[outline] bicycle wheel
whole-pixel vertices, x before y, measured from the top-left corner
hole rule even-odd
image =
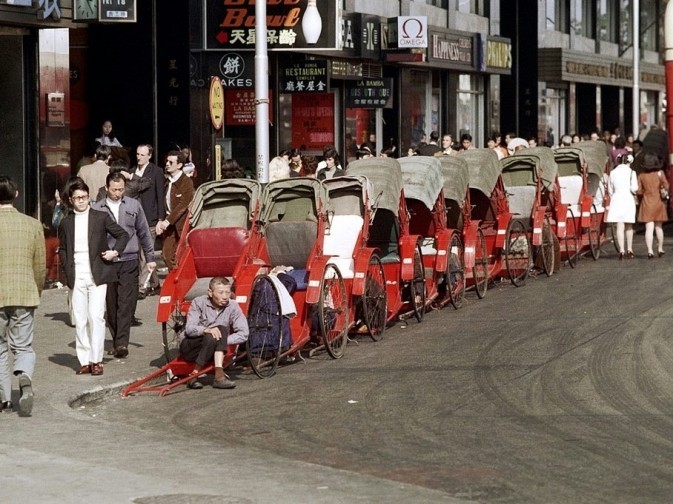
[[[529,273],[532,262],[532,252],[530,240],[522,222],[517,220],[511,220],[506,235],[506,247],[504,251],[505,257],[505,264],[511,283],[518,287],[524,285]]]
[[[579,247],[578,243],[577,230],[575,226],[574,214],[571,209],[568,209],[566,224],[566,234],[564,242],[566,258],[571,269],[576,267],[579,253]]]
[[[549,217],[545,215],[542,231],[542,244],[540,245],[538,253],[542,253],[542,263],[543,269],[547,277],[552,276],[554,271],[555,254],[554,245],[554,236],[553,231]]]
[[[281,356],[282,326],[282,316],[279,297],[274,285],[268,276],[262,275],[255,278],[251,292],[247,318],[249,329],[249,334],[246,346],[249,362],[254,373],[261,378],[268,378],[275,374]]]
[[[473,268],[473,276],[476,294],[479,299],[483,299],[485,297],[488,285],[489,278],[488,265],[488,252],[486,246],[486,242],[484,234],[482,230],[478,228],[477,233],[477,237],[475,245],[475,264]]]
[[[598,260],[601,252],[600,247],[600,221],[595,205],[592,205],[590,216],[590,220],[588,232],[590,251],[591,255],[594,260]]]
[[[373,341],[379,341],[383,335],[386,328],[387,318],[387,303],[386,284],[383,266],[379,257],[374,253],[370,258],[367,273],[365,280],[365,290],[360,300],[361,317],[366,327],[367,332]]]
[[[179,352],[179,346],[178,337],[184,329],[186,322],[186,315],[181,312],[177,303],[174,309],[170,316],[168,321],[162,323],[162,333],[164,356],[167,364],[178,356]]]
[[[344,281],[340,272],[334,264],[328,264],[325,269],[321,283],[318,311],[319,326],[324,344],[328,353],[332,358],[337,359],[343,356],[346,347],[349,318],[347,293]]]
[[[462,305],[464,300],[465,285],[464,256],[464,249],[463,244],[458,232],[452,232],[450,244],[448,252],[447,269],[445,279],[450,300],[455,309],[459,309]]]

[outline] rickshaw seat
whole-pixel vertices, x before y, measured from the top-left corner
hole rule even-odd
[[[238,260],[248,241],[249,234],[247,229],[240,227],[194,229],[187,236],[188,243],[192,251],[197,278],[220,276],[232,276]]]
[[[333,256],[330,262],[334,263],[340,271],[344,279],[351,279],[354,277],[355,269],[353,256],[358,237],[364,225],[364,219],[358,215],[334,215],[331,220],[329,231],[326,230],[323,246],[323,254]]]
[[[537,192],[537,186],[510,186],[506,188],[508,201],[510,210],[513,214],[518,214],[524,217],[529,217],[531,215]]]
[[[312,221],[296,222],[280,222],[271,222],[266,227],[266,237],[267,249],[270,261],[273,266],[282,265],[287,266],[291,266],[296,269],[305,269],[317,235],[317,223]]]
[[[561,191],[561,200],[562,204],[575,205],[579,204],[583,186],[583,180],[581,175],[571,175],[559,177],[559,183]]]
[[[399,241],[399,226],[396,216],[390,211],[386,209],[378,209],[375,216],[373,224],[370,227],[369,233],[368,246],[380,249],[380,258],[382,263],[400,263],[398,239]]]

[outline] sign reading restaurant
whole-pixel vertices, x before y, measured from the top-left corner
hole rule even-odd
[[[316,49],[337,49],[337,32],[340,39],[340,17],[341,9],[336,7],[337,2],[322,0],[310,5],[308,0],[267,0],[267,44],[269,50]],[[255,29],[255,0],[207,0],[204,12],[204,23],[206,27],[205,49],[246,50],[254,50],[256,38]]]
[[[279,73],[281,92],[291,93],[296,92],[325,92],[328,87],[327,60],[293,60],[286,66],[280,68]]]

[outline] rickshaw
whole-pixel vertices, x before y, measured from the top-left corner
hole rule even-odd
[[[529,233],[537,256],[546,275],[551,276],[555,270],[557,244],[565,238],[567,206],[562,203],[558,179],[558,170],[552,149],[546,147],[534,147],[520,150],[508,157],[501,160],[503,179],[510,209],[514,219],[522,223]]]
[[[568,205],[567,216],[565,257],[571,267],[575,266],[578,254],[587,250],[595,261],[600,257],[601,246],[605,241],[605,229],[603,225],[606,211],[609,205],[609,198],[607,187],[610,159],[605,144],[598,141],[583,141],[568,147],[562,147],[555,150],[554,155],[558,168],[562,203]]]
[[[156,392],[162,395],[187,382],[194,363],[185,361],[178,356],[178,336],[183,331],[191,302],[195,297],[207,293],[209,281],[216,276],[222,276],[230,279],[236,287],[242,268],[247,264],[252,264],[259,252],[261,241],[258,225],[258,216],[260,208],[261,185],[256,181],[245,179],[225,179],[202,184],[196,191],[183,232],[185,239],[181,241],[177,254],[177,267],[169,273],[163,284],[159,300],[157,319],[162,325],[163,348],[166,364],[148,376],[133,383],[122,391],[123,396],[139,392]],[[225,361],[225,367],[233,364],[237,356],[237,346],[229,346]],[[212,365],[202,370],[203,374],[212,371]],[[162,378],[165,373],[169,382]]]
[[[478,297],[482,299],[486,292],[489,278],[488,255],[485,238],[478,221],[472,220],[471,213],[472,206],[470,199],[470,176],[469,167],[464,157],[454,156],[440,156],[440,160],[443,177],[443,188],[447,219],[447,228],[460,231],[464,248],[462,264],[466,285],[474,286]]]
[[[397,318],[404,320],[413,316],[421,323],[424,316],[426,304],[426,286],[420,235],[410,235],[409,226],[409,216],[404,196],[402,172],[399,162],[392,158],[372,158],[352,161],[348,166],[346,175],[366,177],[372,187],[372,216],[369,223],[367,246],[376,249],[382,265],[383,275],[385,279],[387,302],[387,321]]]
[[[323,255],[324,240],[327,221],[327,195],[325,187],[319,180],[311,178],[294,178],[270,182],[264,189],[260,224],[263,238],[259,253],[253,261],[243,266],[237,286],[237,299],[247,317],[250,332],[246,347],[246,351],[250,365],[255,374],[261,378],[273,376],[282,358],[291,361],[302,356],[300,352],[307,346],[313,347],[311,353],[324,349],[333,358],[341,357],[345,349],[350,319],[347,292],[342,275],[337,265],[329,262],[330,256]]]
[[[487,256],[488,266],[486,276],[481,270],[475,273],[474,283],[479,297],[484,297],[488,281],[497,278],[508,278],[514,286],[523,286],[528,276],[531,264],[532,249],[526,228],[521,221],[512,218],[502,176],[502,169],[495,150],[483,148],[460,151],[456,157],[466,160],[469,170],[469,193],[471,208],[471,221],[478,224],[475,243],[475,266],[479,268]]]
[[[442,165],[438,157],[422,156],[403,157],[398,160],[402,170],[404,195],[409,216],[410,235],[419,235],[421,239],[421,247],[427,296],[426,303],[431,303],[441,308],[450,302],[456,309],[462,305],[465,287],[464,248],[460,229],[448,229],[447,222]]]
[[[323,246],[323,255],[331,257],[329,262],[336,265],[341,273],[351,300],[351,329],[357,333],[366,333],[375,341],[381,340],[387,323],[387,303],[385,275],[382,263],[375,249],[367,246],[369,235],[369,223],[372,215],[371,202],[371,185],[366,177],[358,176],[341,176],[322,181],[329,194],[328,217]]]

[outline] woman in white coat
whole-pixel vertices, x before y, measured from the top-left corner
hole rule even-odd
[[[619,260],[634,258],[632,249],[633,237],[633,226],[636,216],[636,203],[635,198],[638,188],[637,174],[630,167],[634,157],[630,154],[620,156],[620,164],[611,171],[609,178],[608,189],[610,196],[610,204],[606,220],[609,223],[616,223],[616,234],[619,250]]]

